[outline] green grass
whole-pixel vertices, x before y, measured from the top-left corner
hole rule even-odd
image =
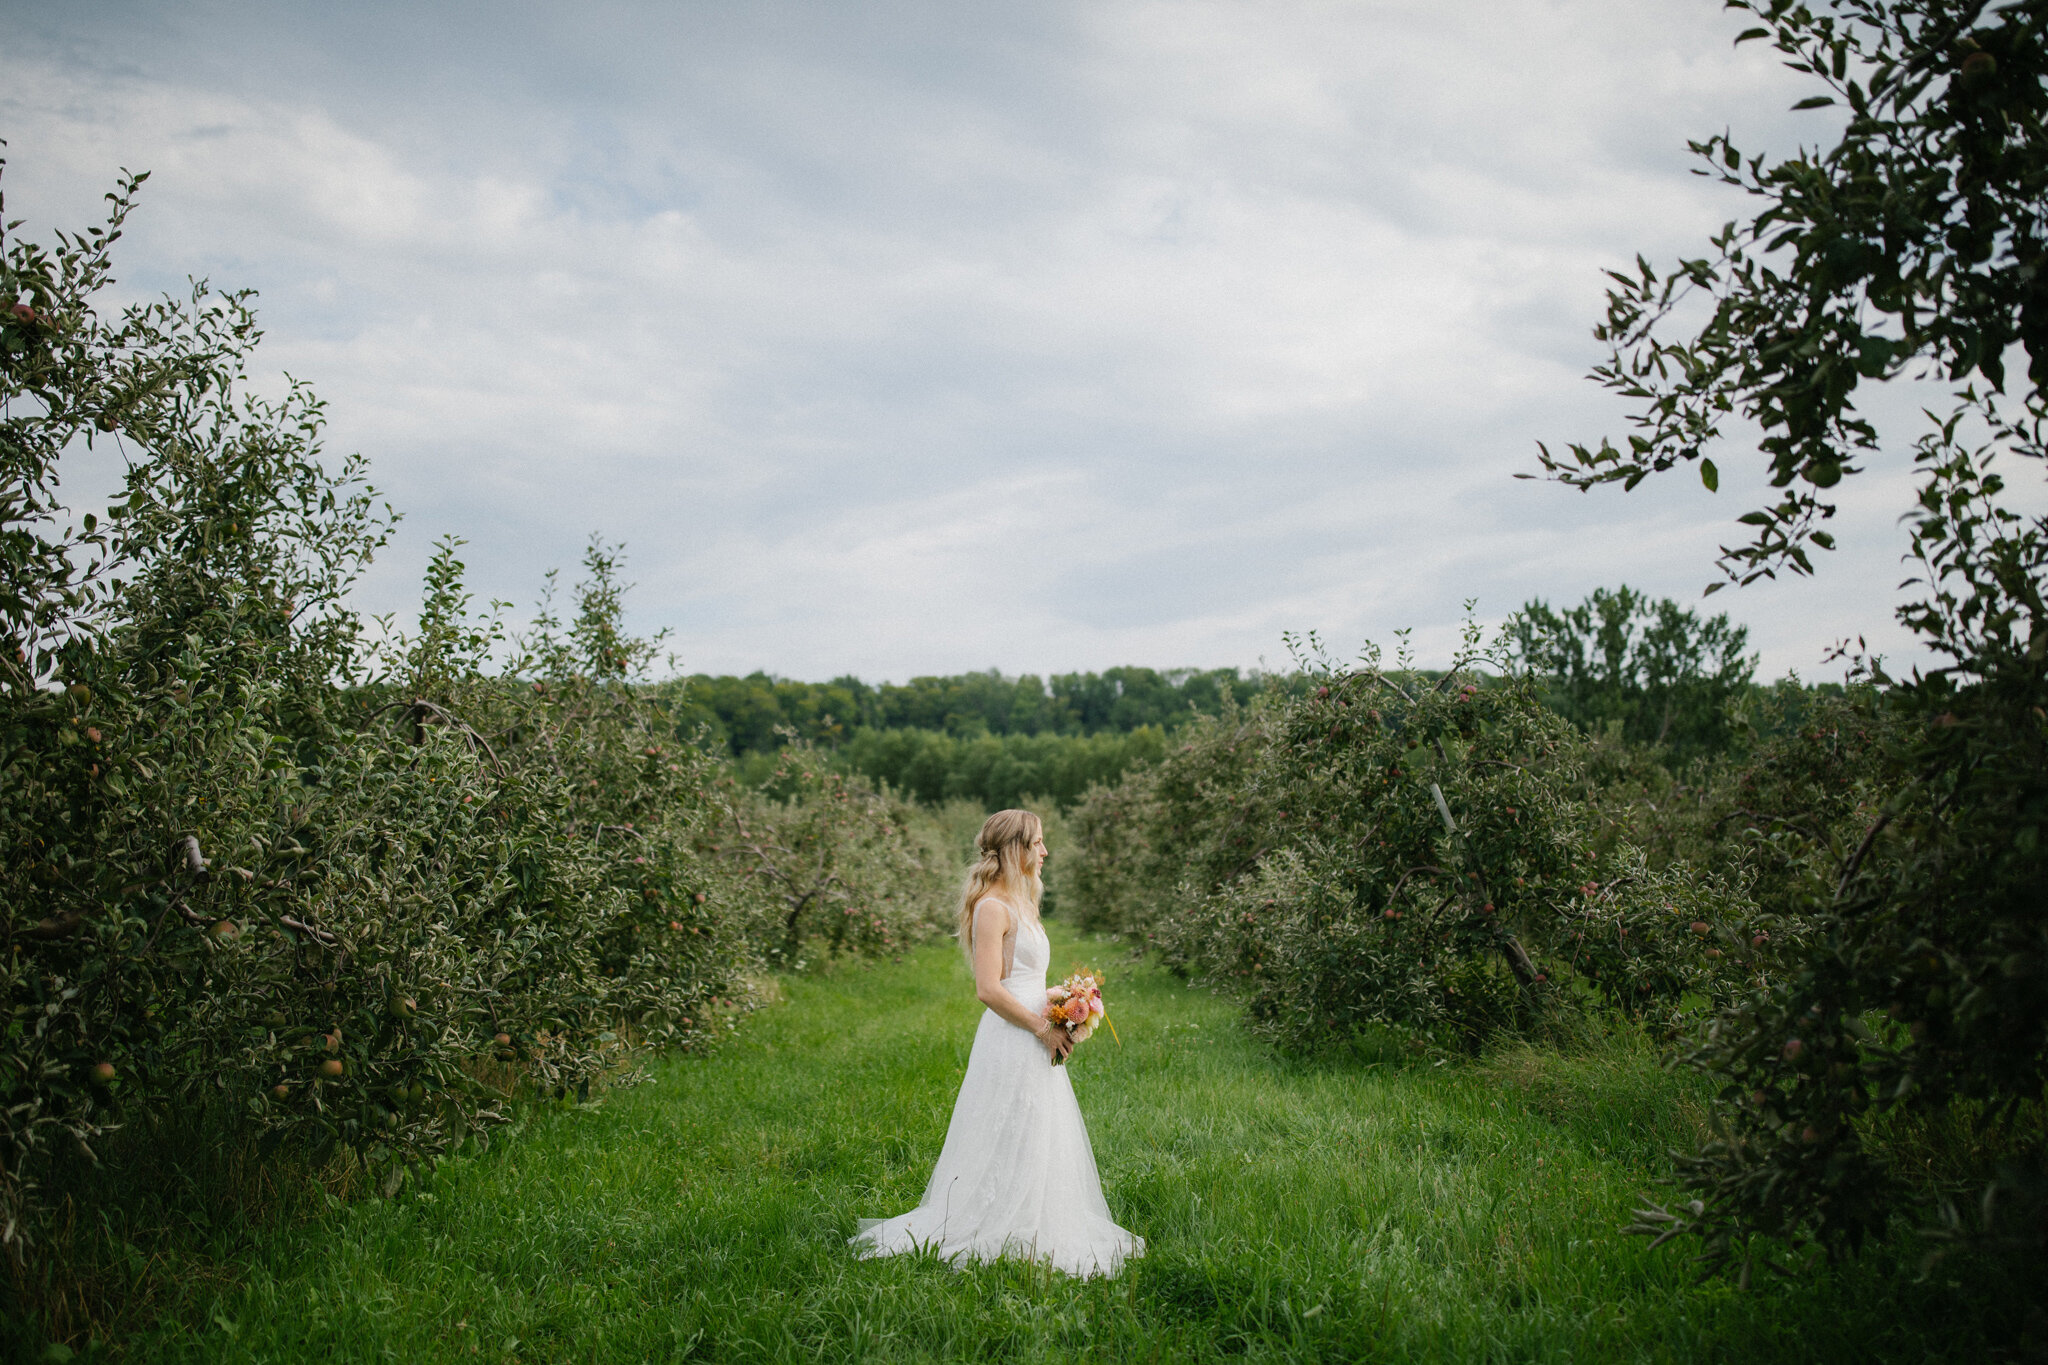
[[[396,1198],[341,1207],[311,1223],[265,1235],[234,1287],[124,1346],[127,1358],[221,1361],[1058,1360],[1305,1359],[1504,1361],[1976,1359],[1988,1288],[1915,1282],[1892,1252],[1748,1292],[1695,1281],[1683,1257],[1616,1234],[1660,1167],[1653,1153],[1695,1135],[1699,1088],[1630,1046],[1575,1058],[1514,1051],[1473,1065],[1285,1063],[1237,1030],[1231,1005],[1142,966],[1114,973],[1110,992],[1123,1042],[1090,1041],[1073,1070],[1114,1214],[1150,1241],[1151,1254],[1116,1281],[1078,1282],[1013,1263],[958,1272],[927,1259],[855,1260],[844,1247],[858,1217],[894,1214],[915,1204],[939,1148],[979,1008],[953,952],[933,946],[900,963],[796,980],[721,1054],[656,1063],[650,1082],[591,1108],[537,1110],[484,1153],[452,1160]]]

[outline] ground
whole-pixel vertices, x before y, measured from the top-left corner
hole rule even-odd
[[[1574,1056],[1514,1049],[1463,1063],[1388,1056],[1289,1062],[1243,1031],[1232,1003],[1054,928],[1056,972],[1084,958],[1106,969],[1119,1043],[1103,1032],[1076,1053],[1072,1072],[1115,1218],[1148,1239],[1151,1253],[1116,1281],[1081,1282],[1013,1263],[958,1272],[928,1259],[855,1260],[844,1246],[858,1218],[896,1214],[916,1203],[940,1145],[980,1008],[957,952],[936,944],[898,962],[785,979],[739,1039],[713,1055],[658,1060],[643,1083],[594,1105],[534,1110],[482,1152],[456,1157],[394,1198],[357,1204],[261,1239],[253,1265],[213,1304],[126,1346],[129,1358],[223,1361],[1168,1360],[1211,1358],[1421,1361],[1787,1361],[1978,1358],[1979,1287],[1914,1275],[1911,1245],[1745,1292],[1698,1278],[1684,1251],[1654,1251],[1617,1231],[1665,1167],[1664,1150],[1696,1138],[1706,1096],[1697,1078],[1664,1069],[1648,1045],[1620,1042]]]

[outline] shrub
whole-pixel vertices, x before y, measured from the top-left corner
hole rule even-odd
[[[1637,1229],[1660,1236],[1697,1233],[1710,1263],[1750,1265],[1758,1235],[1849,1252],[1916,1207],[1940,1250],[1969,1242],[2036,1267],[2048,1248],[2048,1131],[2040,1098],[2048,1081],[2048,922],[2041,893],[2048,871],[2041,833],[2048,816],[2048,620],[2040,586],[2048,555],[2048,519],[2024,519],[1991,503],[1983,461],[1936,438],[1928,445],[1929,489],[1914,535],[1929,593],[1900,613],[1947,662],[1900,683],[1886,696],[1881,758],[1896,778],[1883,800],[1856,810],[1856,823],[1768,893],[1815,924],[1812,947],[1786,975],[1732,1004],[1703,1036],[1693,1059],[1721,1079],[1720,1136],[1686,1163],[1690,1202],[1646,1209]]]
[[[1074,877],[1095,918],[1141,934],[1176,969],[1244,993],[1252,1019],[1292,1046],[1307,1046],[1381,1025],[1399,1025],[1443,1045],[1470,1046],[1501,1029],[1534,1027],[1580,997],[1635,1014],[1674,1014],[1690,999],[1718,997],[1766,965],[1740,877],[1706,878],[1681,861],[1656,869],[1626,846],[1604,856],[1594,848],[1595,813],[1580,791],[1584,745],[1568,723],[1547,709],[1527,675],[1478,675],[1475,634],[1461,663],[1431,686],[1407,669],[1312,667],[1306,696],[1272,699],[1188,731],[1162,764],[1097,793],[1075,814],[1087,866]]]
[[[763,935],[763,867],[720,844],[721,832],[762,822],[700,747],[676,743],[674,711],[637,680],[657,648],[624,632],[617,552],[594,542],[566,624],[547,605],[502,674],[491,670],[503,631],[469,616],[453,540],[436,551],[418,631],[370,649],[345,594],[391,526],[357,460],[325,457],[320,402],[301,384],[272,399],[251,395],[244,367],[259,337],[247,297],[205,289],[103,319],[93,307],[138,178],[121,185],[108,227],[43,249],[10,239],[0,261],[0,765],[0,1234],[12,1266],[13,1313],[72,1336],[96,1310],[65,1270],[31,1259],[48,1248],[52,1190],[92,1206],[95,1162],[163,1159],[174,1134],[216,1171],[353,1169],[390,1190],[408,1165],[490,1128],[514,1094],[582,1095],[651,1046],[693,1046],[731,1027],[752,971],[788,941]],[[883,798],[814,782],[774,803],[765,827],[827,866],[825,902],[863,907],[859,928],[832,929],[840,949],[889,948],[928,920],[925,851]],[[60,532],[50,517],[65,453],[110,438],[127,456],[125,495],[105,519]],[[247,1192],[193,1188],[189,1216],[217,1220]],[[108,1255],[120,1258],[133,1210],[104,1202]],[[895,898],[909,907],[885,921],[869,907]]]
[[[857,776],[831,770],[823,756],[804,746],[786,748],[764,791],[725,778],[719,786],[726,803],[721,821],[702,836],[705,850],[722,859],[746,895],[748,932],[765,960],[778,967],[800,970],[813,946],[830,958],[849,953],[893,953],[951,928],[951,896],[963,861],[932,823],[906,803]]]

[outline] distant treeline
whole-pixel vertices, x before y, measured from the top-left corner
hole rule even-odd
[[[933,804],[961,798],[979,802],[988,810],[1018,807],[1028,798],[1070,807],[1095,783],[1112,784],[1133,764],[1155,761],[1166,751],[1165,730],[1148,724],[1125,734],[983,734],[969,739],[923,729],[861,729],[839,749],[840,762],[912,799]]]
[[[793,681],[758,671],[745,677],[698,675],[661,684],[679,734],[735,760],[743,777],[755,785],[767,781],[790,738],[832,752],[833,761],[923,803],[972,800],[991,810],[1018,805],[1027,797],[1071,807],[1094,783],[1115,784],[1132,765],[1157,760],[1166,750],[1168,736],[1199,715],[1220,715],[1226,694],[1246,703],[1262,691],[1301,696],[1306,674],[1121,667],[1094,673],[1006,676],[996,670],[873,685],[851,676],[821,683]],[[1757,684],[1746,631],[1722,614],[1706,617],[1689,608],[1625,587],[1597,590],[1577,607],[1555,608],[1535,598],[1510,620],[1504,646],[1487,667],[1532,674],[1544,703],[1589,734],[1641,750],[1672,771],[1726,754],[1739,738],[1798,727],[1810,701],[1841,688]],[[1426,668],[1411,675],[1426,687],[1441,675]]]
[[[1027,797],[1069,806],[1093,783],[1114,783],[1129,766],[1161,756],[1168,734],[1198,714],[1218,715],[1226,692],[1242,701],[1274,684],[1285,690],[1298,685],[1291,675],[1273,679],[1229,668],[1212,670],[1121,667],[1095,673],[1008,677],[998,671],[915,678],[906,683],[871,684],[850,676],[822,683],[787,680],[760,671],[744,677],[696,675],[657,687],[671,703],[679,737],[701,736],[712,750],[730,755],[750,782],[769,781],[777,754],[791,738],[832,751],[838,763],[924,803],[969,799],[991,810],[1018,805]]]
[[[984,736],[1087,736],[1127,734],[1148,727],[1170,732],[1196,714],[1218,714],[1226,688],[1242,700],[1267,684],[1261,675],[1231,668],[1207,670],[1121,667],[1095,673],[1008,677],[997,671],[913,678],[910,682],[871,684],[849,676],[822,683],[794,681],[759,672],[744,677],[696,675],[661,686],[676,701],[675,713],[685,733],[705,726],[711,741],[736,757],[782,748],[785,730],[819,745],[838,746],[864,730],[915,730],[962,739]]]

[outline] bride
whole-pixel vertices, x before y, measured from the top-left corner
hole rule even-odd
[[[863,1257],[931,1250],[953,1264],[1012,1256],[1041,1261],[1076,1276],[1115,1274],[1126,1257],[1143,1255],[1144,1241],[1115,1224],[1103,1197],[1088,1135],[1065,1067],[1052,1065],[1072,1044],[1044,1018],[1050,945],[1037,913],[1046,850],[1039,818],[1024,810],[1006,810],[988,817],[977,839],[979,858],[968,874],[959,915],[959,937],[973,970],[977,997],[988,1006],[979,1024],[942,1152],[919,1206],[888,1220],[862,1220],[852,1243]]]

